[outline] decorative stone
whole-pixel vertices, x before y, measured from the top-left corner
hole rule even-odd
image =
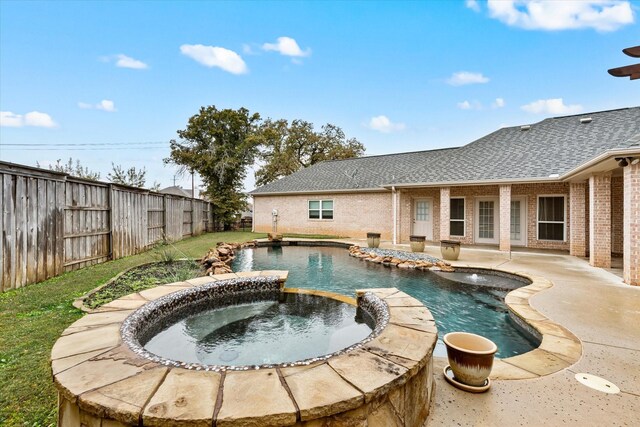
[[[298,368],[283,368],[282,372],[286,382],[300,411],[300,417],[302,421],[328,416],[355,408],[365,403],[363,394],[346,381],[327,364],[323,363],[310,369]]]
[[[125,423],[137,424],[143,407],[157,388],[169,369],[165,367],[157,367],[115,383],[107,385],[99,389],[84,394],[79,397],[79,404],[81,408]]]
[[[54,380],[59,389],[68,399],[73,400],[78,396],[84,393],[124,379],[135,375],[143,371],[142,367],[130,365],[121,361],[107,360],[101,360],[97,361],[89,360],[64,371],[54,376]]]
[[[397,383],[402,380],[402,375],[408,370],[404,367],[396,364],[379,356],[363,350],[358,350],[329,360],[328,362],[331,367],[350,383],[358,388],[365,396],[365,401],[368,402],[377,397],[388,392],[389,389],[395,387]],[[362,374],[366,371],[366,375]]]
[[[296,420],[296,408],[287,391],[284,387],[275,368],[243,372],[228,372],[225,377],[223,386],[222,405],[216,419],[216,426],[224,427],[254,425],[258,426],[277,426],[294,424]]]
[[[108,351],[104,349],[92,351],[79,354],[63,358],[55,359],[51,361],[52,374],[55,375],[65,370],[77,365],[94,357],[106,351]]]
[[[178,368],[174,368],[168,374],[145,408],[142,417],[144,425],[157,426],[187,424],[191,426],[197,426],[210,427],[218,394],[221,374],[214,372],[192,371]]]
[[[437,334],[422,332],[417,330],[395,325],[390,323],[380,336],[371,341],[364,346],[364,349],[384,357],[389,354],[416,361],[422,360],[425,354],[430,353],[435,346]]]
[[[283,235],[279,233],[268,233],[268,240],[271,241],[282,241],[283,237]]]
[[[106,349],[117,346],[120,342],[119,324],[98,327],[75,333],[63,336],[57,340],[52,349],[51,359],[57,359],[101,349]]]

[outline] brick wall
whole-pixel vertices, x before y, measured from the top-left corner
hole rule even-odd
[[[500,231],[499,246],[500,250],[505,251],[510,251],[511,247],[511,231],[510,227],[511,223],[511,185],[500,185],[499,190],[500,195],[499,206],[499,218],[496,219],[499,221],[499,233]]]
[[[382,239],[389,241],[392,237],[392,192],[370,193],[314,195],[258,196],[254,196],[254,215],[255,231],[260,232],[272,232],[272,209],[278,209],[278,232],[285,233],[326,234],[357,238],[365,238],[367,232],[382,232]],[[308,219],[308,200],[326,200],[331,198],[334,202],[334,218],[330,220]]]
[[[623,214],[624,210],[623,189],[623,177],[612,177],[611,182],[611,226],[612,230],[611,243],[611,250],[613,254],[622,255],[623,251]]]
[[[526,213],[527,247],[534,248],[548,249],[569,250],[570,215],[568,206],[569,200],[569,183],[549,183],[547,184],[517,184],[511,185],[511,197],[525,196],[526,202]],[[567,242],[537,241],[537,195],[565,195],[567,205],[566,214]],[[400,214],[399,237],[400,242],[407,242],[411,233],[411,229],[413,218],[413,206],[415,198],[429,198],[433,200],[433,231],[434,241],[438,241],[441,237],[440,214],[441,207],[440,200],[440,189],[436,188],[428,189],[402,190],[400,197]],[[450,197],[465,197],[465,236],[461,237],[450,236],[451,240],[458,240],[465,244],[475,244],[474,238],[475,220],[475,198],[480,197],[488,197],[492,196],[499,199],[499,186],[495,185],[475,186],[450,187]]]
[[[438,235],[439,239],[445,240],[450,239],[450,224],[449,220],[450,216],[450,190],[449,186],[444,188],[440,188],[439,197],[439,231]],[[434,231],[434,240],[436,235]]]
[[[586,182],[570,183],[570,191],[569,208],[571,216],[570,247],[570,254],[576,256],[585,257],[587,253],[587,245],[586,232],[588,220],[586,204],[587,196],[587,186]]]
[[[594,175],[589,178],[590,204],[590,214],[589,223],[591,240],[589,254],[590,260],[590,264],[597,267],[610,268],[611,262],[611,172],[602,174]]]
[[[624,236],[623,275],[625,282],[632,285],[640,286],[640,163],[623,168],[624,180],[624,228],[626,232]]]

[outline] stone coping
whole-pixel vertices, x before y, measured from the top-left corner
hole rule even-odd
[[[62,419],[69,411],[132,425],[203,425],[230,426],[253,425],[291,425],[347,412],[383,398],[392,391],[406,384],[431,364],[433,350],[437,340],[437,329],[431,313],[417,300],[394,288],[361,290],[356,293],[359,299],[369,292],[384,301],[389,309],[389,322],[379,335],[354,351],[304,366],[224,372],[202,371],[166,366],[139,356],[123,344],[120,329],[123,322],[135,310],[150,302],[174,292],[233,277],[277,276],[284,281],[287,276],[287,271],[258,271],[205,277],[163,285],[119,298],[92,311],[68,327],[52,348],[51,365],[54,383],[59,392]]]
[[[495,358],[491,378],[497,380],[512,380],[531,379],[556,373],[565,369],[578,362],[582,355],[582,341],[566,328],[554,322],[531,306],[530,299],[535,295],[553,286],[552,282],[541,276],[534,276],[522,271],[513,271],[508,269],[490,268],[453,260],[450,265],[461,270],[475,270],[498,274],[508,274],[518,276],[530,281],[528,285],[518,288],[508,293],[504,300],[512,320],[527,332],[539,339],[541,343],[537,349],[518,355],[506,358]],[[322,246],[329,246],[333,244],[337,247],[357,245],[359,243],[347,239],[340,241],[306,239],[303,244],[311,245],[317,242],[322,242]],[[412,253],[407,251],[396,250],[402,252]]]
[[[502,275],[507,274],[518,276],[528,280],[530,284],[511,291],[505,297],[505,304],[509,310],[510,317],[519,326],[540,340],[541,344],[536,349],[519,355],[506,358],[495,358],[491,378],[498,380],[510,380],[531,379],[556,373],[576,363],[582,355],[582,344],[579,338],[564,327],[554,322],[532,307],[530,303],[530,298],[539,293],[552,287],[553,283],[544,277],[531,275],[525,272],[462,264],[458,265],[454,262],[454,267],[464,270],[480,271]]]

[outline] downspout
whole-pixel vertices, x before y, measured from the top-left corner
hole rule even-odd
[[[392,216],[393,220],[392,237],[392,244],[395,245],[397,244],[397,196],[395,186],[392,186],[392,212],[393,210]]]

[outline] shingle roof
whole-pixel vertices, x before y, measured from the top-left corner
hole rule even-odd
[[[254,190],[251,194],[339,190],[357,190],[378,188],[384,185],[430,183],[454,183],[499,180],[519,180],[548,178],[553,174],[562,175],[609,150],[637,147],[640,151],[640,107],[622,109],[546,119],[531,125],[530,130],[523,131],[520,126],[502,128],[463,147],[366,157],[336,161],[322,162]],[[592,118],[590,123],[581,123],[580,118]]]

